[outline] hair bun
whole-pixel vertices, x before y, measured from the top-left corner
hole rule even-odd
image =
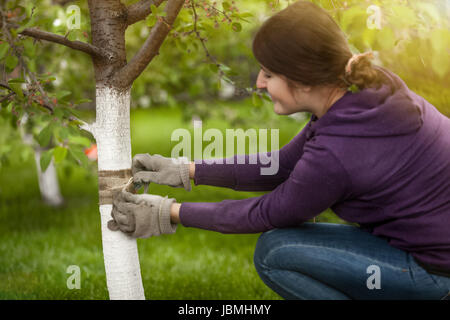
[[[345,73],[344,78],[347,83],[351,84],[355,84],[358,88],[363,89],[367,87],[379,87],[380,81],[377,70],[374,69],[371,60],[375,58],[373,52],[366,52],[364,53],[354,55],[349,59],[345,68]]]
[[[352,73],[351,72],[351,67],[353,63],[358,63],[358,62],[361,58],[366,57],[369,59],[373,59],[374,57],[373,52],[364,52],[366,53],[356,54],[354,55],[349,59],[345,68],[345,72],[348,74]]]

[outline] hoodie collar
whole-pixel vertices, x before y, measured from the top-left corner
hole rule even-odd
[[[417,131],[422,126],[422,114],[419,106],[420,102],[419,97],[413,94],[402,80],[398,76],[384,68],[376,67],[384,78],[383,85],[378,89],[372,88],[368,88],[355,93],[348,91],[330,107],[328,111],[320,119],[312,114],[310,125],[312,132],[316,135],[355,136],[356,137],[377,137],[402,135]]]

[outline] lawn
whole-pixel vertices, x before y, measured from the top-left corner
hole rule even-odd
[[[108,299],[103,261],[98,203],[97,176],[84,168],[73,168],[69,177],[62,167],[57,168],[62,193],[66,201],[65,206],[57,209],[49,207],[41,202],[34,160],[30,158],[25,162],[15,161],[0,170],[0,299]],[[259,234],[246,234],[232,235],[185,227],[179,225],[176,234],[137,240],[146,299],[282,299],[260,281],[253,264],[253,253]],[[170,141],[171,132],[177,128],[191,128],[189,123],[182,123],[179,109],[132,109],[131,120],[133,154],[148,152],[170,156],[170,150],[177,143]],[[229,189],[207,186],[195,186],[191,192],[166,186],[150,185],[150,192],[176,198],[178,202],[189,201],[203,201],[214,202],[226,199],[239,199],[265,194],[261,192],[239,192]],[[287,117],[279,117],[280,147],[288,142],[305,125]],[[72,265],[78,265],[81,271],[81,289],[71,289],[67,288],[67,268]],[[203,123],[204,129],[213,127],[223,130],[228,126],[218,118]],[[329,209],[318,217],[318,221],[341,222]],[[250,109],[244,104],[238,102],[236,106],[244,112]]]

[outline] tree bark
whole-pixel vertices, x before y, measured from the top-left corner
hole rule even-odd
[[[91,22],[92,45],[102,48],[113,54],[114,59],[110,60],[97,56],[92,56],[96,83],[96,123],[87,126],[96,139],[98,154],[99,208],[101,217],[102,241],[107,284],[110,300],[122,299],[139,300],[145,299],[140,270],[136,239],[132,239],[121,232],[113,232],[107,228],[107,221],[112,219],[111,215],[112,205],[112,189],[126,184],[131,176],[131,148],[130,125],[130,88],[121,88],[111,85],[111,79],[117,70],[126,65],[125,32],[127,26],[126,17],[126,7],[118,0],[88,0]]]
[[[143,18],[145,14],[136,14],[137,9],[151,2],[144,0],[133,6],[127,8],[118,0],[88,0],[91,22],[92,45],[97,48],[101,48],[109,52],[112,60],[100,55],[92,55],[96,84],[96,120],[94,124],[87,124],[82,127],[94,134],[97,143],[98,159],[99,199],[102,229],[102,240],[107,283],[110,299],[145,299],[141,276],[136,240],[128,237],[124,233],[110,231],[107,227],[107,222],[112,219],[111,215],[112,205],[112,190],[123,187],[132,176],[131,171],[130,103],[130,91],[133,82],[150,62],[161,45],[185,0],[169,0],[165,8],[167,15],[167,21],[159,21],[152,29],[151,36],[143,45],[136,55],[127,64],[125,45],[125,32],[129,24]]]
[[[122,299],[129,299],[138,300],[145,299],[141,276],[136,240],[129,237],[123,233],[110,231],[107,227],[107,221],[111,220],[112,201],[111,189],[125,185],[131,175],[131,148],[130,125],[130,90],[125,92],[107,87],[97,87],[96,94],[96,112],[95,135],[98,151],[99,193],[102,234],[102,240],[105,268],[109,295],[111,300]]]

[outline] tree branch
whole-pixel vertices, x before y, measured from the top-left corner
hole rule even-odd
[[[103,58],[110,60],[114,58],[113,54],[101,48],[99,48],[88,43],[80,41],[69,41],[66,37],[49,32],[40,30],[36,28],[27,28],[18,34],[32,37],[36,39],[44,40],[52,42],[63,45],[76,50],[84,52],[92,56]]]
[[[144,20],[150,13],[151,15],[151,9],[150,7],[153,3],[158,8],[160,4],[166,0],[142,0],[138,2],[131,5],[127,8],[128,12],[127,13],[127,25],[131,25],[139,21]]]
[[[16,94],[14,90],[8,85],[3,83],[0,83],[0,87],[2,87],[10,91],[10,93],[0,99],[0,102],[2,102],[11,96],[15,95]],[[53,106],[48,103],[46,103],[42,101],[42,103],[38,100],[37,96],[31,96],[32,100],[41,105],[45,108],[49,110],[52,115],[53,113]],[[30,98],[30,93],[27,91],[26,90],[22,90],[24,96]]]
[[[97,139],[96,136],[96,124],[95,122],[90,124],[80,119],[73,117],[71,117],[71,120],[75,120],[81,123],[82,124],[78,125],[79,128],[88,132],[95,138],[93,139]]]
[[[133,82],[143,71],[155,56],[159,54],[159,49],[170,30],[172,25],[176,18],[184,3],[184,0],[169,0],[165,7],[166,17],[161,17],[161,20],[154,25],[148,37],[142,46],[131,60],[123,67],[114,74],[113,84],[119,87],[125,88],[130,86]]]

